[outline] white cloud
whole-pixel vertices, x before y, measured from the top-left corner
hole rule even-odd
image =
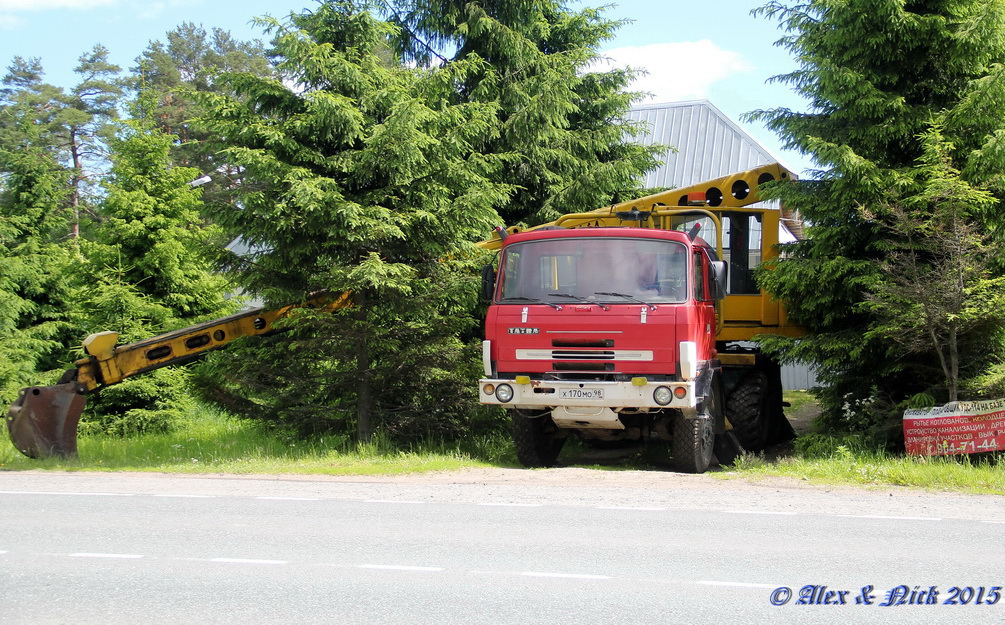
[[[86,9],[105,6],[110,6],[116,4],[119,0],[0,0],[0,11],[35,11],[57,9]]]
[[[738,53],[723,49],[708,39],[692,42],[680,42],[653,44],[644,46],[616,48],[603,53],[606,59],[593,65],[591,69],[601,71],[617,67],[629,67],[646,70],[646,75],[640,76],[629,88],[634,91],[643,91],[652,94],[643,102],[666,102],[707,98],[711,86],[736,74],[754,69]]]
[[[23,20],[13,15],[0,14],[0,30],[14,30],[23,24]]]
[[[195,7],[201,4],[201,0],[169,0],[152,2],[148,0],[144,0],[141,2],[133,2],[129,4],[129,9],[135,12],[137,18],[147,20],[161,18],[165,12],[181,8],[186,8]]]

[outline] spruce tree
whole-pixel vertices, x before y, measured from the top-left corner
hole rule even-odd
[[[21,387],[55,381],[66,359],[66,345],[74,331],[71,300],[67,276],[72,273],[77,258],[71,245],[58,235],[66,235],[65,200],[69,176],[48,151],[32,146],[23,146],[16,150],[0,149],[0,250],[0,400],[12,401]]]
[[[99,273],[109,269],[116,282],[133,285],[139,294],[149,297],[167,310],[167,317],[150,329],[159,331],[213,317],[228,309],[225,299],[228,288],[227,280],[213,270],[217,252],[225,242],[219,227],[207,224],[203,217],[202,190],[191,184],[201,175],[198,169],[172,166],[170,152],[177,138],[164,133],[144,118],[135,118],[121,125],[117,136],[111,139],[111,171],[105,182],[105,196],[99,209],[102,222],[89,253],[92,264]]]
[[[642,147],[631,140],[638,128],[624,118],[631,104],[640,95],[625,91],[634,76],[634,70],[586,71],[600,53],[600,47],[622,24],[606,18],[602,9],[571,10],[562,0],[536,0],[532,2],[499,2],[488,0],[400,0],[386,4],[392,21],[402,25],[393,42],[403,57],[424,66],[462,62],[473,64],[454,96],[456,102],[483,102],[497,104],[500,132],[482,149],[487,152],[519,154],[519,158],[508,163],[499,178],[517,186],[519,191],[498,211],[507,223],[539,224],[571,212],[581,212],[640,195],[639,178],[656,164],[654,157],[660,147]]]
[[[787,247],[785,257],[759,276],[767,290],[788,303],[790,318],[808,328],[810,335],[797,341],[767,337],[763,344],[785,360],[800,359],[816,363],[828,387],[824,395],[831,424],[841,428],[870,427],[884,414],[862,417],[863,411],[849,408],[866,403],[891,407],[917,394],[947,397],[934,350],[921,354],[905,350],[903,342],[875,330],[885,323],[867,303],[874,293],[890,292],[892,277],[882,269],[892,250],[902,249],[905,234],[894,227],[895,214],[884,209],[923,193],[927,181],[917,165],[925,153],[923,138],[944,118],[942,131],[953,148],[951,156],[967,180],[981,186],[994,186],[1005,159],[989,166],[989,146],[997,144],[1004,112],[994,86],[1005,58],[1005,2],[871,0],[849,3],[814,0],[800,3],[771,2],[757,12],[780,22],[786,34],[779,42],[796,56],[801,68],[779,78],[808,100],[807,112],[779,109],[755,112],[751,118],[767,122],[790,147],[811,155],[819,167],[809,181],[777,186],[776,195],[810,222],[809,239]],[[991,342],[986,350],[970,353],[968,375],[978,373],[996,359],[1000,348]],[[982,236],[995,228],[993,219],[978,222]]]
[[[223,355],[212,375],[212,394],[240,413],[309,432],[332,431],[354,432],[363,441],[379,426],[390,432],[411,433],[447,428],[471,406],[463,363],[471,361],[457,335],[472,328],[475,292],[471,241],[482,239],[499,217],[493,209],[507,199],[510,187],[495,181],[510,154],[484,154],[478,149],[498,134],[496,104],[455,102],[455,86],[482,67],[475,59],[430,69],[407,68],[390,55],[387,43],[396,29],[372,15],[367,3],[328,2],[283,22],[264,20],[282,80],[245,73],[228,76],[226,85],[236,95],[210,94],[202,123],[211,135],[222,138],[221,157],[241,169],[244,182],[237,207],[217,209],[213,218],[247,243],[252,251],[236,265],[240,283],[272,304],[300,301],[317,292],[351,293],[352,306],[334,313],[301,310],[287,332]]]
[[[139,116],[121,124],[118,133],[110,141],[112,166],[105,184],[105,196],[98,209],[101,224],[93,231],[93,239],[80,242],[86,261],[77,269],[76,298],[84,314],[80,315],[81,334],[109,330],[117,331],[123,344],[218,317],[233,310],[233,304],[225,300],[231,285],[213,269],[217,251],[224,243],[218,228],[205,223],[200,189],[189,184],[200,174],[197,169],[171,166],[170,152],[176,138],[159,130],[148,119]],[[90,427],[118,435],[167,430],[193,406],[188,387],[188,372],[182,367],[173,367],[130,379],[106,389],[90,401],[83,421]]]
[[[71,220],[67,207],[70,174],[60,161],[54,119],[59,90],[43,82],[43,69],[38,59],[27,60],[16,57],[3,81],[3,89],[0,93],[0,396],[6,401],[14,400],[19,387],[55,381],[66,357],[65,345],[73,331],[66,276],[71,272],[76,258],[72,246],[67,243]]]

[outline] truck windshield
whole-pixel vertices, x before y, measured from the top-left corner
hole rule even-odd
[[[512,244],[505,250],[502,262],[500,303],[525,303],[529,299],[568,305],[576,300],[612,304],[627,304],[633,299],[647,303],[682,303],[688,298],[687,248],[682,243],[664,240],[603,237],[569,238],[538,240]]]

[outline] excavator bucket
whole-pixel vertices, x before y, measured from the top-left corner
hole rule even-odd
[[[44,458],[54,456],[68,458],[77,457],[77,427],[86,402],[75,383],[68,383],[51,386],[41,386],[21,389],[19,399],[8,409],[7,424],[12,442],[19,451],[32,458]]]

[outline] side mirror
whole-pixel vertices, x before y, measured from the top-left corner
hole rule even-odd
[[[710,265],[711,273],[711,282],[710,286],[712,294],[713,300],[721,300],[727,295],[727,278],[728,266],[726,261],[711,261]]]
[[[492,264],[490,264],[483,267],[482,272],[481,297],[483,301],[491,301],[494,293],[495,287],[496,274]]]

